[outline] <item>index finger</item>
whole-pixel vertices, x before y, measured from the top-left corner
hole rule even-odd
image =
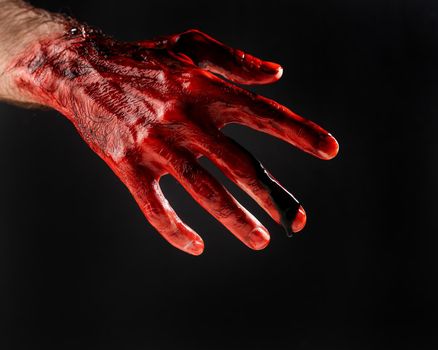
[[[256,85],[257,84],[266,84],[274,82],[280,79],[283,71],[281,66],[276,63],[265,61],[241,50],[230,47],[209,36],[201,31],[192,29],[180,34],[174,35],[169,37],[168,47],[172,52],[182,54],[189,57],[195,64],[214,73],[219,74],[227,79],[236,83]]]

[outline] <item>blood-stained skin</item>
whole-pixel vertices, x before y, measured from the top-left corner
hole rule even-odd
[[[128,188],[148,220],[169,243],[190,254],[197,255],[203,253],[204,243],[200,236],[180,220],[164,196],[159,185],[160,176],[171,174],[194,199],[248,247],[258,250],[268,246],[270,238],[268,231],[255,217],[239,204],[227,190],[196,161],[201,156],[206,156],[227,176],[254,199],[277,222],[283,225],[289,235],[300,230],[305,226],[306,214],[298,201],[274,179],[248,151],[220,131],[226,124],[237,123],[273,135],[321,159],[330,159],[338,153],[338,143],[329,133],[314,123],[299,116],[274,101],[246,90],[234,84],[264,84],[276,82],[282,75],[281,65],[261,60],[238,49],[230,48],[196,29],[154,40],[128,43],[118,41],[86,26],[66,23],[66,33],[56,37],[49,37],[30,46],[10,67],[17,86],[37,103],[58,110],[72,122],[88,145],[105,161]]]

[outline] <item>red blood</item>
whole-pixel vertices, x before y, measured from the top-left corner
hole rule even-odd
[[[303,229],[306,223],[307,219],[307,217],[303,207],[301,206],[300,206],[296,216],[292,224],[292,231],[295,233],[297,233]]]
[[[251,249],[263,249],[269,242],[269,234],[262,224],[237,202],[222,185],[197,163],[197,157],[205,155],[231,179],[251,196],[279,223],[284,221],[282,210],[277,202],[281,191],[293,198],[268,174],[269,182],[264,181],[253,159],[245,149],[218,131],[227,123],[239,123],[278,137],[317,157],[328,159],[337,154],[338,146],[336,140],[322,128],[273,101],[255,94],[233,84],[263,84],[275,82],[282,75],[282,68],[277,64],[263,61],[242,51],[231,48],[196,30],[155,40],[132,43],[119,42],[96,31],[80,25],[61,37],[48,38],[32,45],[11,66],[18,87],[37,103],[57,109],[72,122],[88,145],[108,164],[129,189],[149,222],[174,246],[193,255],[200,255],[205,247],[203,241],[192,229],[182,222],[164,197],[159,185],[159,178],[167,173],[176,178],[195,200]],[[305,211],[301,208],[290,218],[292,230],[296,232],[303,228],[306,220]],[[291,208],[298,202],[291,200]],[[271,190],[276,186],[277,195]],[[227,81],[214,74],[222,75]]]

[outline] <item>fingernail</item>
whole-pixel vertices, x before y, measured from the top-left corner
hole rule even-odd
[[[265,248],[269,243],[270,242],[270,238],[269,234],[265,229],[258,227],[259,228],[255,228],[249,235],[248,238],[248,242],[251,247],[252,248],[256,250],[260,250]]]
[[[204,243],[202,239],[201,238],[197,238],[187,244],[184,248],[184,252],[185,251],[190,254],[197,256],[202,254],[204,250]]]
[[[300,205],[295,218],[292,223],[291,227],[293,232],[296,233],[302,230],[304,227],[306,223],[307,217],[304,208]]]
[[[317,149],[318,154],[320,155],[322,159],[324,159],[328,160],[334,158],[337,154],[339,150],[339,145],[337,141],[331,134],[327,134],[327,135],[321,138],[318,144]]]
[[[261,70],[265,73],[270,75],[274,75],[277,77],[275,78],[280,78],[282,74],[283,70],[281,66],[279,64],[272,62],[263,61],[263,62],[260,67],[260,71]]]

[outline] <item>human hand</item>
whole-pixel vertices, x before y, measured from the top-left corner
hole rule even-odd
[[[321,159],[330,159],[338,153],[338,143],[328,132],[312,122],[302,118],[276,102],[248,91],[234,84],[265,84],[274,82],[281,77],[282,69],[278,64],[263,61],[239,50],[229,48],[201,32],[194,30],[150,41],[124,43],[105,36],[99,32],[83,26],[73,26],[62,36],[48,37],[31,46],[13,62],[9,70],[14,77],[17,87],[33,98],[33,102],[57,109],[71,120],[85,141],[111,168],[129,189],[147,219],[167,241],[179,249],[194,255],[202,254],[204,243],[200,236],[180,220],[165,198],[159,186],[159,179],[169,173],[188,191],[193,198],[247,246],[253,249],[263,249],[269,242],[270,237],[265,227],[233,198],[231,194],[196,161],[201,156],[206,156],[227,176],[254,199],[277,223],[281,223],[288,233],[297,232],[305,226],[306,214],[294,197],[278,183],[248,151],[220,131],[226,124],[238,123],[277,137]]]

